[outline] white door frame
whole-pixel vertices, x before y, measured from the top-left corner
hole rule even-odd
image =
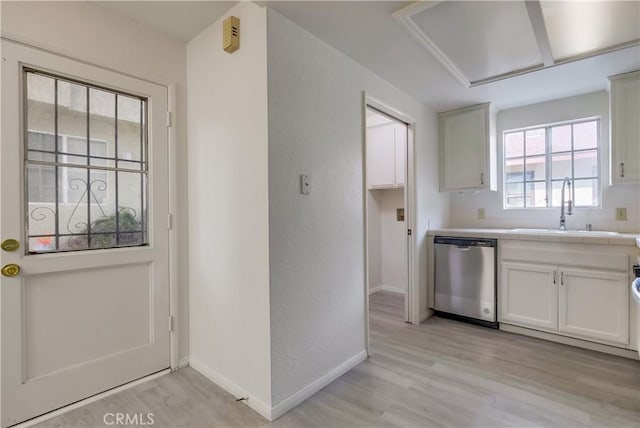
[[[405,298],[405,320],[415,325],[420,324],[419,313],[419,290],[417,280],[417,271],[418,264],[416,259],[417,251],[415,234],[416,230],[415,223],[415,166],[414,157],[415,135],[415,119],[383,102],[363,91],[362,117],[363,147],[363,180],[364,226],[365,281],[364,287],[365,309],[365,336],[367,353],[369,353],[369,303],[368,246],[368,212],[367,193],[366,142],[367,136],[366,113],[367,107],[371,107],[407,125],[407,144],[404,193],[405,209],[405,227],[412,232],[407,238],[407,292]]]
[[[66,59],[75,61],[104,70],[158,85],[166,88],[167,94],[167,161],[169,213],[168,224],[169,297],[169,313],[172,323],[169,335],[170,367],[172,371],[180,368],[178,343],[180,338],[175,322],[179,313],[177,283],[178,258],[177,237],[178,231],[176,226],[177,200],[177,158],[176,151],[177,131],[172,117],[177,108],[176,84],[169,82],[161,82],[131,74],[79,57],[71,56],[62,52],[35,45],[27,40],[22,40],[18,37],[1,36],[0,40],[4,43],[9,43],[29,49],[34,49]],[[94,401],[98,396],[109,395],[109,392],[104,392],[95,396],[62,408],[55,412],[57,414],[80,406],[86,401]],[[117,388],[125,388],[129,385],[140,382],[143,378]],[[148,376],[152,379],[165,372],[160,372]],[[42,420],[49,418],[47,413],[37,419]]]

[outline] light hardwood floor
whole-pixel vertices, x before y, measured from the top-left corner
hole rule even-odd
[[[137,386],[42,423],[37,427],[103,427],[103,414],[109,412],[154,413],[155,427],[250,427],[267,425],[277,427],[504,427],[640,427],[640,362],[444,319],[432,318],[417,327],[402,322],[403,301],[401,296],[379,291],[370,297],[371,357],[287,414],[271,424],[189,367]]]

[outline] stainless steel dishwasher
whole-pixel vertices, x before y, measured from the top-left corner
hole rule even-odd
[[[435,300],[434,308],[439,315],[474,323],[490,327],[497,328],[496,265],[496,254],[497,240],[493,239],[445,237],[436,236],[434,240],[435,254]]]

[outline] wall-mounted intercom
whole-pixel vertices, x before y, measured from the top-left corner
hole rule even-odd
[[[232,53],[239,49],[239,18],[234,16],[230,16],[223,21],[223,48],[227,53]]]

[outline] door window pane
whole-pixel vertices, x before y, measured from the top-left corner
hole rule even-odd
[[[27,195],[26,202],[28,253],[35,253],[146,245],[147,235],[146,195],[147,191],[146,134],[146,100],[141,98],[76,82],[70,82],[56,76],[25,70],[26,100],[27,148],[25,156]],[[128,158],[119,162],[118,157]]]

